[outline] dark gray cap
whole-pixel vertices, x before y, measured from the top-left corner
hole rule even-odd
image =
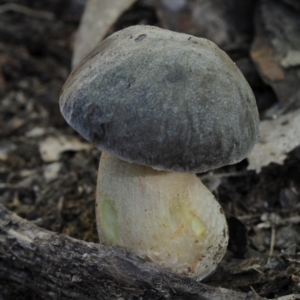
[[[85,138],[100,149],[127,161],[149,166],[158,169],[187,172],[201,172],[238,162],[247,156],[252,149],[258,136],[259,118],[255,99],[251,89],[240,71],[228,56],[213,43],[205,39],[148,26],[133,26],[115,33],[99,44],[97,48],[72,72],[63,88],[60,100],[61,112],[69,124]]]

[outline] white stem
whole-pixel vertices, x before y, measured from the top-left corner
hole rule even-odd
[[[226,219],[220,206],[214,197],[195,174],[181,173],[173,173],[155,170],[149,167],[128,163],[104,153],[101,158],[98,174],[96,209],[97,223],[100,241],[108,245],[120,245],[149,261],[153,261],[171,271],[184,276],[203,278],[213,271],[224,255],[227,246],[228,238]]]

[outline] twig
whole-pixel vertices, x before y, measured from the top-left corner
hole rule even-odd
[[[54,15],[52,13],[36,10],[32,9],[28,7],[13,3],[9,3],[0,6],[0,14],[7,13],[5,12],[11,11],[23,14],[30,17],[35,18],[47,20],[52,20],[54,19]]]
[[[296,224],[300,223],[300,216],[293,216],[293,217],[282,219],[276,221],[276,225],[279,226],[289,224]],[[258,229],[267,229],[272,227],[272,222],[268,221],[260,223],[255,227]]]
[[[273,255],[275,242],[275,226],[274,224],[272,225],[271,234],[270,248],[269,252],[268,263],[269,263]]]
[[[300,294],[291,294],[293,295],[289,295],[277,298],[276,300],[296,300],[300,299]]]

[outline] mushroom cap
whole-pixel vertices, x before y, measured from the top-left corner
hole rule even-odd
[[[85,138],[98,148],[129,162],[151,166],[156,169],[184,172],[202,172],[238,162],[247,156],[252,149],[257,138],[259,120],[255,97],[245,78],[230,58],[213,43],[207,40],[150,26],[133,26],[117,32],[101,42],[91,54],[72,72],[63,88],[60,100],[61,112],[69,124]]]

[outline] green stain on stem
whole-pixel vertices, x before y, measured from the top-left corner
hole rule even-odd
[[[204,225],[203,223],[198,217],[194,216],[192,219],[191,223],[192,229],[194,233],[197,236],[195,237],[200,237],[204,235],[206,230]]]
[[[101,197],[100,201],[100,205],[99,209],[100,217],[101,231],[102,231],[105,244],[110,245],[114,245],[116,242],[118,238],[118,221],[117,212],[115,208],[115,204],[113,200],[111,200],[107,194],[105,194]]]

